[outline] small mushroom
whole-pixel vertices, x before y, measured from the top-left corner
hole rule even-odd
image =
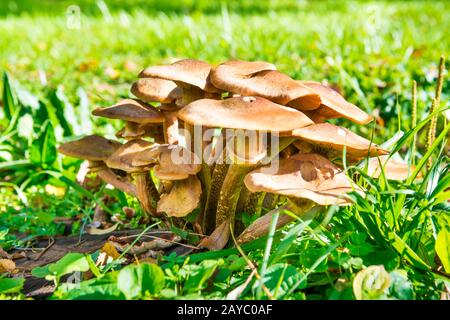
[[[199,205],[201,193],[202,193],[200,180],[194,175],[190,175],[187,179],[175,181],[169,193],[162,194],[157,206],[157,211],[160,213],[164,212],[169,216],[180,217],[184,217],[195,209]]]
[[[125,138],[137,139],[145,134],[145,129],[143,125],[156,124],[162,124],[165,120],[163,113],[155,108],[137,100],[131,99],[125,99],[110,107],[94,109],[92,113],[95,116],[99,116],[112,119],[118,119],[126,121],[126,124],[121,136]]]
[[[140,99],[145,102],[160,102],[161,104],[158,108],[164,116],[163,130],[164,134],[164,143],[174,144],[178,143],[178,121],[176,113],[180,108],[174,104],[176,101],[182,98],[183,91],[182,88],[177,86],[173,81],[156,78],[142,78],[132,84],[131,92]]]
[[[132,161],[133,166],[146,166],[154,164],[154,173],[156,177],[162,180],[182,180],[186,179],[191,175],[197,174],[201,170],[200,160],[196,156],[196,155],[185,148],[181,146],[165,144],[163,145],[155,145],[150,148],[143,149],[143,150],[135,155]]]
[[[163,104],[171,104],[173,103],[182,96],[182,89],[178,86],[172,81],[163,79],[153,78],[142,78],[133,83],[130,92],[142,101],[147,103],[154,102],[159,102]]]
[[[211,67],[208,63],[199,60],[189,59],[181,59],[169,65],[155,66],[149,67],[143,70],[139,75],[140,78],[146,78],[150,77],[155,78],[159,78],[174,81],[179,86],[183,88],[181,105],[183,106],[197,99],[205,97],[205,92],[214,96],[222,91],[213,86],[209,78]]]
[[[323,122],[328,119],[344,117],[359,124],[366,124],[372,120],[372,117],[356,106],[350,103],[336,91],[329,87],[321,84],[321,83],[313,81],[298,81],[296,82],[308,88],[319,95],[321,98],[321,103],[320,108],[310,111],[300,108],[298,109],[306,112],[305,113],[315,122]]]
[[[156,212],[155,207],[158,200],[158,194],[152,180],[149,175],[149,172],[152,166],[137,166],[133,165],[133,160],[135,156],[141,152],[141,151],[152,147],[151,143],[141,139],[137,139],[128,142],[119,148],[105,161],[108,167],[122,170],[130,174],[134,178],[136,186],[136,195],[146,213],[150,213],[154,215]]]
[[[342,151],[346,148],[347,159],[354,163],[368,156],[374,157],[375,156],[384,155],[388,154],[388,151],[382,149],[370,141],[356,134],[345,128],[328,123],[320,123],[294,130],[291,136],[298,138],[303,142],[307,142],[313,146],[306,146],[307,153],[316,146],[320,149],[326,150],[327,156],[338,156],[342,155]],[[298,145],[299,150],[305,150],[305,145]]]
[[[374,178],[380,178],[382,170],[386,179],[391,180],[403,181],[407,179],[409,175],[414,169],[414,167],[410,167],[407,163],[391,158],[386,155],[381,156],[368,159],[368,164],[367,171],[368,175]]]
[[[104,181],[122,191],[134,195],[136,194],[135,186],[128,182],[120,179],[112,170],[105,166],[104,161],[119,148],[121,147],[121,143],[116,141],[107,139],[97,135],[90,135],[80,139],[62,144],[57,150],[64,155],[89,161],[89,168],[91,171],[95,170],[98,176]]]
[[[252,192],[265,192],[277,194],[288,197],[288,204],[273,210],[272,212],[268,213],[269,217],[275,213],[284,210],[291,210],[299,214],[303,214],[314,206],[339,205],[347,205],[353,202],[345,195],[352,191],[361,192],[345,174],[342,170],[327,159],[317,154],[301,154],[299,153],[279,162],[279,166],[276,172],[267,172],[265,167],[253,171],[246,175],[244,182],[247,188]],[[245,230],[239,237],[240,243],[249,241],[267,233],[270,224],[270,220],[266,215],[257,220]],[[278,228],[293,220],[292,217],[283,215],[282,219],[278,221]]]
[[[268,63],[262,62],[250,62],[234,60],[223,63],[215,68],[211,73],[211,81],[216,87],[232,93],[235,93],[243,96],[250,95],[260,96],[282,105],[287,105],[297,107],[302,110],[312,110],[316,109],[320,106],[321,102],[320,96],[307,87],[297,82],[285,74],[275,70],[274,66]]]

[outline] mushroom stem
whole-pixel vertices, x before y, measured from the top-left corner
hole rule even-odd
[[[246,205],[249,200],[251,193],[246,187],[243,187],[242,191],[241,189],[241,194],[240,194],[236,209],[236,212],[246,212],[245,209]]]
[[[136,195],[143,209],[146,214],[150,214],[157,217],[156,207],[157,201],[156,199],[152,199],[151,194],[157,192],[155,187],[155,191],[151,191],[153,185],[154,189],[154,185],[149,176],[147,172],[142,172],[138,173],[134,173],[133,176],[135,180],[136,188]]]
[[[186,134],[190,135],[184,139],[189,142],[190,145],[186,144],[186,148],[190,151],[194,153],[202,162],[201,166],[201,170],[199,174],[199,177],[204,187],[203,195],[206,195],[205,201],[207,198],[207,196],[211,187],[211,172],[209,166],[205,162],[202,155],[203,151],[203,141],[201,136],[199,140],[195,135],[195,130],[194,126],[186,122],[184,122],[185,135]]]
[[[274,209],[276,207],[279,197],[279,195],[271,193],[266,193],[264,198],[263,200],[262,207],[270,210]]]
[[[217,163],[214,167],[211,183],[211,187],[207,196],[207,198],[204,212],[203,225],[203,230],[208,234],[212,232],[215,228],[216,212],[221,189],[230,164],[222,163]]]
[[[250,214],[260,215],[261,211],[262,203],[264,199],[265,196],[265,192],[254,192],[256,193],[251,193],[248,198],[244,208],[244,212],[246,212]]]
[[[237,164],[231,164],[229,167],[222,186],[219,197],[219,200],[217,204],[216,221],[216,225],[221,225],[225,221],[230,221],[230,223],[233,223],[236,207],[239,197],[241,191],[243,186],[243,180],[245,176],[248,172],[254,168],[254,166],[245,166]]]
[[[259,166],[259,164],[253,165],[231,164],[228,170],[221,189],[217,206],[216,219],[216,227],[227,220],[233,223],[236,208],[240,193],[244,184],[243,181],[246,174],[252,170]],[[271,160],[276,157],[278,153],[288,146],[293,140],[292,138],[281,138],[277,150],[271,150],[269,156]]]
[[[137,195],[137,191],[135,186],[131,183],[127,181],[120,180],[116,174],[109,168],[105,168],[98,171],[97,174],[105,183],[109,184],[122,191],[131,195],[135,196]]]
[[[290,211],[296,213],[296,215],[305,219],[311,219],[315,216],[316,212],[315,210],[311,210],[311,208],[314,208],[314,202],[306,200],[300,203],[296,203],[289,200],[287,204],[274,209],[269,212],[256,220],[240,234],[236,241],[241,244],[251,241],[268,234],[273,216],[278,213],[282,213],[284,211]],[[290,215],[286,214],[281,214],[278,218],[276,228],[277,229],[281,228],[287,224],[296,220],[295,218]],[[311,211],[311,215],[307,214]]]
[[[178,144],[178,121],[177,114],[178,113],[174,112],[165,111],[164,113],[164,117],[165,119],[163,124],[164,138],[165,142],[169,144]]]
[[[266,192],[258,192],[252,193],[245,187],[241,190],[241,195],[237,205],[236,212],[242,212],[246,213],[250,215],[254,215],[259,216],[261,212],[262,201],[263,201]],[[243,221],[240,219],[235,221],[235,226],[234,231],[235,235],[239,235],[245,228]]]

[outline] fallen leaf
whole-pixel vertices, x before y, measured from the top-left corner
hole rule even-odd
[[[221,225],[214,230],[211,235],[201,240],[201,241],[198,245],[198,247],[202,248],[206,248],[213,251],[216,250],[220,250],[224,248],[227,243],[229,239],[230,231],[229,227],[230,223],[228,221],[224,221]]]
[[[11,255],[10,255],[0,247],[0,257],[10,259],[11,257]]]
[[[106,254],[114,259],[120,258],[119,257],[120,255],[116,249],[114,245],[114,244],[109,241],[104,244],[104,246],[99,250],[102,252],[106,253]]]
[[[157,260],[155,258],[149,257],[145,257],[147,258],[140,259],[136,259],[135,262],[137,264],[147,263],[152,264],[157,264]]]
[[[0,273],[11,272],[16,268],[15,262],[9,259],[0,259]]]
[[[116,224],[111,227],[106,229],[88,228],[87,231],[88,234],[93,235],[102,235],[110,233],[116,230],[118,226],[118,224]]]

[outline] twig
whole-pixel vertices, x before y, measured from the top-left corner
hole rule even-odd
[[[50,240],[50,241],[47,247],[42,250],[34,259],[34,261],[36,261],[40,259],[48,250],[49,249],[55,244],[55,239],[52,237]]]

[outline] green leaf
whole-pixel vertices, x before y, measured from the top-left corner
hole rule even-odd
[[[390,281],[391,281],[389,289],[389,297],[392,298],[404,300],[410,300],[415,298],[412,284],[408,279],[406,271],[402,270],[395,270],[390,273]]]
[[[315,265],[314,272],[325,272],[327,269],[327,258],[323,259],[317,266],[315,266],[316,262],[317,261],[326,254],[326,248],[313,248],[302,251],[300,255],[300,262],[305,268],[312,269]]]
[[[117,286],[128,299],[134,299],[143,297],[149,294],[154,295],[158,294],[164,286],[165,280],[163,271],[158,265],[145,263],[140,265],[130,265],[124,268],[118,273]]]
[[[270,266],[266,271],[263,281],[264,284],[276,298],[282,298],[292,285],[298,281],[303,275],[303,273],[298,271],[294,266],[284,263],[277,263]],[[306,287],[306,279],[304,279],[296,289],[302,289]],[[259,283],[260,282],[255,282],[254,290]]]
[[[435,249],[438,256],[441,261],[446,273],[450,273],[450,233],[447,228],[443,228],[438,233],[435,245]]]
[[[64,132],[64,136],[72,136],[76,132],[80,132],[73,129],[78,128],[77,120],[72,106],[68,101],[63,92],[61,86],[56,90],[51,90],[48,97],[51,103],[52,107],[48,106],[46,107],[50,114],[54,114],[58,120],[58,122],[62,127]],[[53,125],[56,126],[56,123],[53,122]]]
[[[413,265],[418,268],[428,270],[430,269],[430,266],[423,261],[414,251],[414,250],[405,243],[396,233],[390,231],[389,235],[389,239],[392,240],[392,245],[397,252],[402,255],[405,255],[406,260],[407,260]]]
[[[85,272],[89,270],[89,264],[86,258],[83,254],[79,253],[69,253],[62,258],[56,262],[43,267],[37,267],[32,270],[32,275],[40,278],[44,277],[49,280],[56,280],[57,283],[62,276],[78,271],[81,272]]]
[[[41,166],[44,168],[48,168],[54,163],[57,158],[57,154],[56,141],[55,135],[53,127],[49,121],[47,121],[38,136],[37,139],[33,141],[30,147],[30,159],[33,164]]]
[[[15,109],[16,109],[13,95],[8,74],[5,72],[3,75],[3,105],[5,117],[9,120],[11,120],[13,116]]]
[[[19,136],[24,138],[28,140],[32,137],[33,131],[33,122],[34,124],[33,117],[28,113],[18,119],[17,129],[18,135]]]
[[[11,293],[15,293],[20,292],[24,284],[25,280],[24,278],[1,278],[0,281],[0,294]]]
[[[125,297],[122,292],[118,288],[116,283],[117,281],[117,272],[111,272],[99,279],[93,279],[76,283],[63,283],[55,292],[53,297],[54,299],[77,300],[115,300],[124,299]]]
[[[204,288],[206,282],[215,272],[218,266],[223,264],[223,260],[221,259],[219,260],[206,260],[202,261],[199,265],[186,265],[181,268],[179,272],[180,275],[187,279],[184,285],[183,290],[186,292],[196,292]]]
[[[278,261],[283,258],[283,257],[288,251],[292,246],[292,245],[297,238],[303,231],[306,226],[308,226],[311,221],[311,220],[294,225],[296,226],[292,227],[282,240],[281,240],[279,244],[276,248],[274,252],[271,256],[271,263],[276,263],[274,262]]]

